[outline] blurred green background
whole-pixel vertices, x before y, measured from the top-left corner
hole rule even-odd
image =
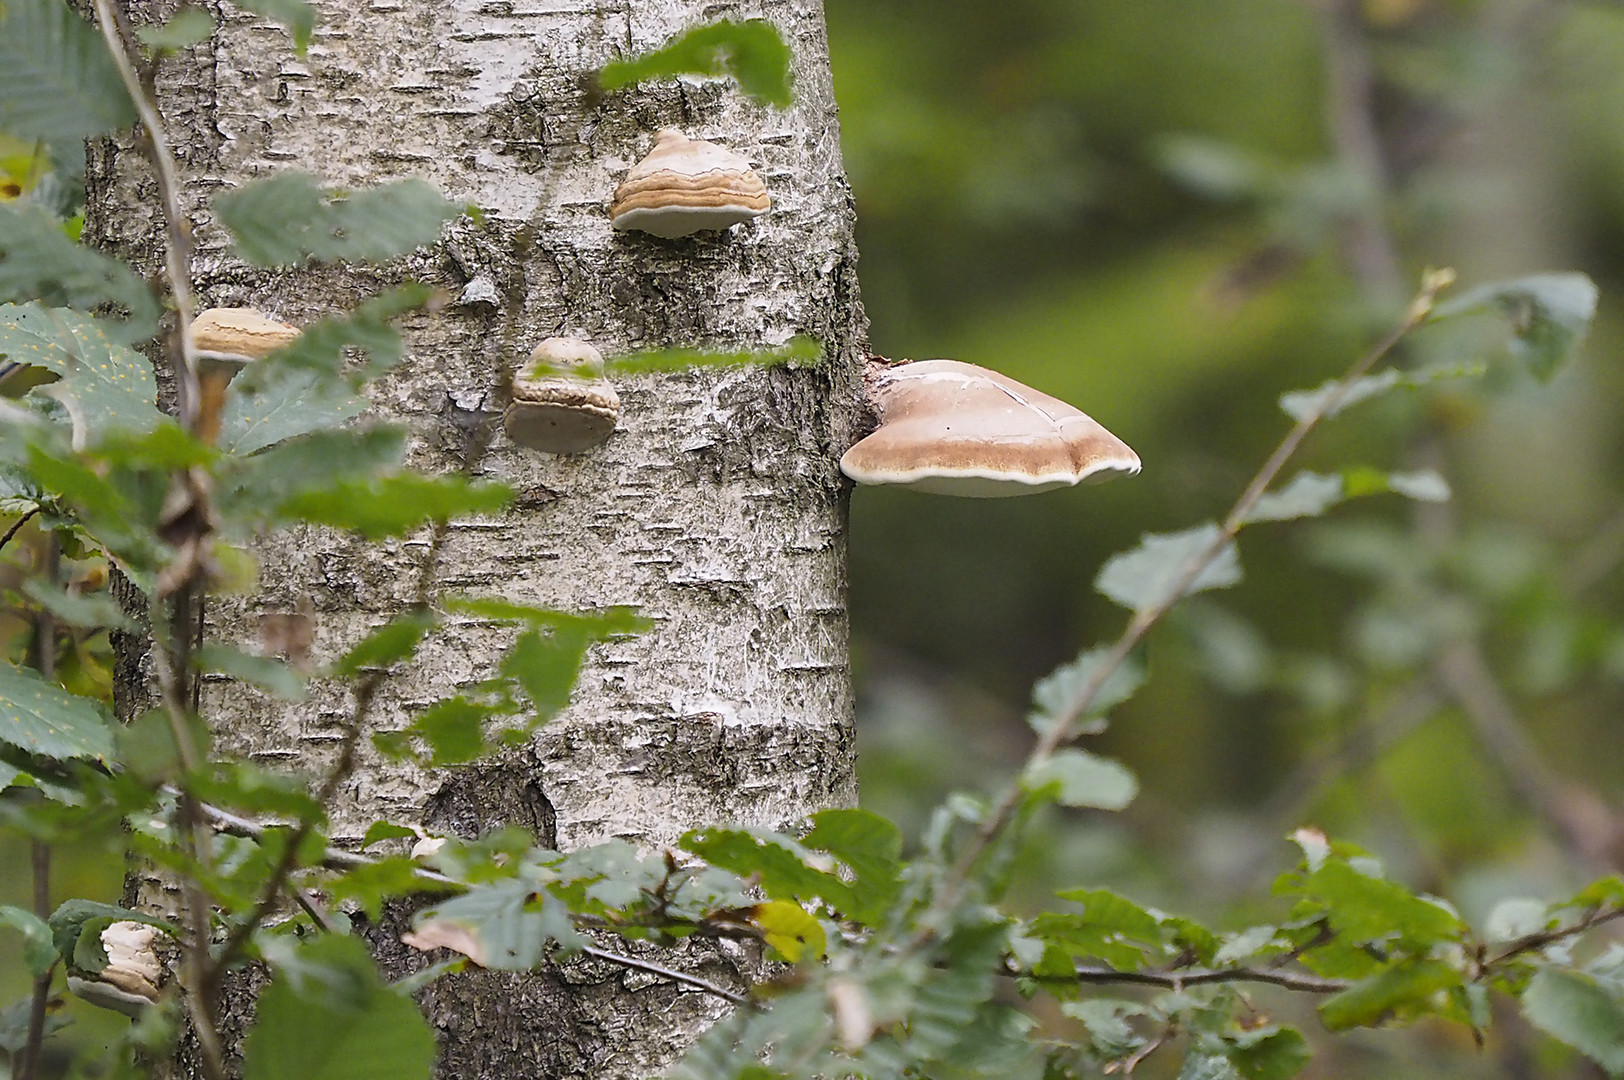
[[[1128,617],[1091,588],[1102,562],[1147,532],[1173,532],[1222,515],[1289,426],[1277,396],[1337,376],[1398,316],[1426,266],[1455,267],[1462,287],[1544,270],[1583,269],[1601,286],[1600,317],[1580,357],[1546,385],[1517,370],[1491,337],[1426,332],[1399,363],[1478,358],[1489,374],[1396,394],[1347,412],[1309,440],[1301,467],[1438,468],[1456,494],[1442,509],[1387,495],[1343,505],[1324,520],[1252,527],[1240,540],[1246,582],[1199,598],[1151,636],[1148,683],[1092,747],[1119,756],[1141,776],[1142,796],[1124,815],[1077,815],[1050,825],[1031,861],[1034,903],[1048,886],[1111,885],[1142,901],[1240,926],[1294,854],[1284,835],[1305,823],[1373,849],[1403,881],[1450,897],[1475,919],[1506,895],[1552,896],[1619,863],[1618,795],[1624,788],[1624,607],[1620,336],[1624,320],[1624,4],[1510,0],[1000,0],[827,0],[846,163],[856,192],[862,285],[874,352],[895,358],[951,357],[995,368],[1082,407],[1139,451],[1143,475],[1015,500],[964,500],[859,488],[851,502],[852,611],[864,804],[914,825],[944,791],[995,787],[1027,752],[1030,683],[1084,648],[1114,640]],[[1400,1062],[1446,1075],[1510,1075],[1554,1050],[1511,1029],[1489,1055],[1459,1054],[1460,1033],[1358,1037],[1314,1066],[1312,1075],[1373,1075]],[[1457,640],[1478,648],[1530,745],[1488,752],[1481,727],[1432,678],[1439,649]]]

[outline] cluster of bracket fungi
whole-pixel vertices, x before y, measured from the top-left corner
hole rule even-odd
[[[997,497],[1033,493],[1140,471],[1140,459],[1128,446],[1080,410],[992,370],[952,360],[928,360],[890,365],[872,361],[866,382],[879,426],[845,453],[839,467],[855,483],[901,485],[922,491],[971,497]],[[652,150],[630,170],[613,195],[608,216],[615,231],[642,231],[668,240],[731,227],[766,213],[772,203],[765,185],[744,157],[725,147],[667,128],[657,132]],[[580,339],[556,337],[543,341],[514,376],[503,428],[514,444],[550,454],[579,454],[604,442],[619,423],[620,403],[597,349]],[[289,342],[299,332],[248,309],[212,309],[198,316],[191,333],[200,361],[228,372]]]

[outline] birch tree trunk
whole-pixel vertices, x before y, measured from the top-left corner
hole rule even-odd
[[[413,464],[435,471],[459,468],[472,430],[490,417],[500,373],[547,335],[584,336],[607,354],[670,345],[758,349],[810,334],[827,350],[823,365],[633,377],[620,386],[624,415],[609,443],[585,455],[557,459],[516,448],[498,434],[478,469],[519,489],[519,503],[503,517],[455,522],[438,556],[434,592],[485,595],[561,608],[633,604],[657,622],[653,632],[592,650],[569,709],[529,744],[483,766],[432,773],[367,757],[333,809],[334,841],[352,845],[379,818],[469,837],[511,823],[564,850],[615,836],[658,847],[695,825],[732,822],[779,826],[855,798],[843,548],[845,501],[836,463],[856,411],[864,331],[821,8],[817,0],[705,3],[694,0],[375,0],[356,6],[325,0],[313,44],[300,61],[279,27],[228,5],[210,5],[221,25],[213,40],[165,64],[158,97],[186,173],[187,210],[196,226],[195,282],[203,305],[251,305],[296,325],[350,307],[382,286],[413,278],[442,287],[456,303],[406,321],[409,357],[372,392],[376,414],[410,424]],[[542,976],[471,972],[444,980],[421,997],[442,1042],[441,1075],[460,1077],[622,1077],[654,1072],[718,1014],[713,1000],[602,964],[575,964]],[[285,169],[311,171],[333,187],[359,187],[413,174],[484,213],[455,223],[442,243],[384,270],[335,266],[264,272],[236,261],[208,209],[215,193]],[[209,602],[209,637],[251,642],[268,615],[310,614],[318,659],[327,659],[411,603],[428,536],[378,547],[315,528],[263,542],[258,594]],[[611,231],[605,209],[613,187],[665,125],[724,143],[750,158],[774,197],[769,215],[725,233],[673,241]],[[794,49],[797,103],[782,112],[751,105],[729,84],[684,80],[594,99],[583,77],[617,55],[655,48],[684,27],[721,17],[769,17]],[[293,708],[231,684],[207,683],[202,704],[221,751],[314,775],[328,763],[350,705],[343,687],[316,687],[310,702]],[[403,727],[414,709],[490,672],[509,631],[467,620],[432,639],[417,660],[385,681],[371,715],[375,730]],[[159,224],[148,170],[127,143],[93,150],[88,211],[91,233],[150,273],[161,268]],[[712,951],[680,961],[726,983],[752,958]],[[374,934],[387,966],[409,962],[389,931]],[[139,697],[139,672],[122,665],[124,708]],[[136,23],[159,17],[136,3]]]

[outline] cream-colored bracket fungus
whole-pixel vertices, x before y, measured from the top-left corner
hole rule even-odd
[[[761,215],[771,206],[765,185],[743,157],[715,143],[690,139],[677,129],[659,130],[653,150],[633,168],[615,191],[610,210],[611,223],[616,230],[640,230],[668,239],[708,230],[720,230]]]
[[[86,1001],[136,1017],[140,1016],[145,1007],[158,999],[163,970],[155,948],[155,941],[158,931],[152,926],[132,921],[118,921],[108,925],[100,932],[100,942],[107,956],[107,964],[100,972],[92,973],[71,969],[65,979],[69,990]]]
[[[604,376],[604,361],[597,349],[582,340],[555,336],[544,341],[533,351],[530,363],[513,378],[511,400],[504,413],[504,429],[514,443],[552,454],[576,454],[603,443],[615,428],[621,410],[618,395]]]
[[[193,321],[190,330],[193,347],[200,360],[209,361],[228,366],[238,367],[291,343],[301,333],[298,329],[269,318],[253,308],[212,308],[199,313]]]
[[[926,492],[973,497],[1002,497],[1034,493],[1141,471],[1137,454],[1093,419],[1068,404],[989,369],[946,359],[906,363],[883,370],[873,391],[881,421],[879,428],[845,452],[840,469],[858,484],[898,484]]]

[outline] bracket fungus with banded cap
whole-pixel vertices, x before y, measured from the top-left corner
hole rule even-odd
[[[904,363],[884,370],[872,391],[881,423],[875,431],[851,447],[840,460],[841,471],[858,484],[894,484],[932,493],[985,498],[1028,494],[1140,472],[1141,461],[1131,448],[1091,418],[1070,405],[991,370],[949,359]]]
[[[513,378],[510,401],[503,414],[504,431],[515,444],[553,454],[576,454],[603,443],[615,429],[620,413],[619,396],[604,376],[604,359],[598,350],[583,340],[565,337],[546,338],[533,352],[529,363]]]
[[[722,230],[765,213],[771,202],[765,185],[743,156],[715,143],[691,139],[676,129],[666,128],[657,132],[655,146],[647,156],[634,166],[615,191],[610,209],[611,225],[617,230],[639,230],[665,238],[677,238],[701,231]]]
[[[154,944],[159,932],[152,926],[132,921],[115,921],[100,931],[99,939],[107,958],[106,966],[99,972],[92,973],[70,968],[66,978],[68,989],[82,1000],[138,1018],[147,1006],[159,999],[163,969]]]
[[[290,343],[301,334],[299,329],[269,318],[254,308],[211,308],[199,313],[191,323],[190,333],[194,350],[200,361],[220,365],[233,371]]]

